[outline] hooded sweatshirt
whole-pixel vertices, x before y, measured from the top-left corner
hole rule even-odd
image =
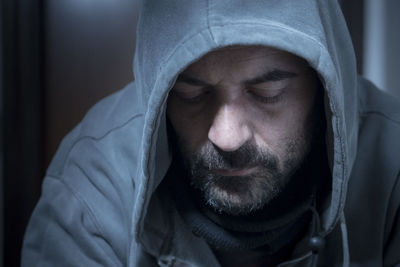
[[[120,91],[101,101],[90,110],[79,125],[65,137],[47,171],[43,184],[41,197],[34,211],[26,232],[22,254],[22,266],[220,266],[218,260],[205,240],[194,234],[181,217],[170,195],[158,188],[166,174],[172,159],[167,137],[166,106],[169,90],[174,84],[178,74],[189,65],[211,51],[231,45],[263,45],[286,51],[305,59],[317,73],[324,88],[324,100],[326,120],[326,151],[332,179],[331,190],[327,196],[328,204],[320,214],[315,215],[320,223],[320,231],[309,234],[297,244],[292,253],[280,266],[400,266],[400,224],[399,215],[400,193],[399,173],[400,167],[400,121],[399,102],[376,89],[372,84],[357,76],[355,58],[351,40],[337,0],[165,0],[161,1],[147,0],[143,4],[137,31],[137,42],[134,60],[135,81]]]

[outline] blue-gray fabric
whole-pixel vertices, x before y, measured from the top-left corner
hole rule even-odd
[[[376,89],[372,84],[357,76],[354,52],[342,13],[336,0],[162,0],[144,0],[137,32],[137,43],[134,61],[135,81],[120,91],[101,101],[89,111],[83,120],[62,142],[46,174],[41,198],[35,209],[26,232],[22,254],[22,266],[220,266],[206,242],[192,233],[179,216],[168,192],[156,189],[164,177],[171,162],[171,153],[168,147],[165,112],[168,93],[178,74],[190,64],[212,50],[231,45],[265,45],[288,51],[305,59],[318,73],[325,90],[325,108],[327,119],[327,151],[333,179],[330,201],[321,216],[322,232],[326,245],[317,258],[306,243],[300,242],[293,252],[292,258],[279,266],[307,266],[318,259],[319,266],[394,266],[400,263],[400,225],[399,215],[400,193],[399,173],[400,169],[400,119],[399,102]]]

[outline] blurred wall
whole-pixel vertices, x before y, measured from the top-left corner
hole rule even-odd
[[[3,132],[1,129],[3,129],[3,92],[3,53],[0,52],[0,266],[1,267],[3,266],[3,210],[3,169]],[[2,5],[0,5],[0,51],[3,51],[3,34],[2,15]]]
[[[364,75],[369,79],[374,82],[377,86],[391,94],[400,98],[400,10],[400,1],[396,0],[365,0],[364,39],[365,50],[363,55],[364,59]]]
[[[1,119],[2,129],[2,148],[1,155],[3,167],[2,177],[3,191],[1,196],[4,208],[3,237],[4,250],[3,254],[4,266],[11,267],[19,265],[21,243],[26,224],[39,195],[43,175],[42,160],[42,108],[43,98],[41,82],[41,60],[42,56],[41,35],[41,12],[42,8],[40,0],[0,0],[1,10],[0,16],[3,36],[1,48],[2,60],[2,115]]]
[[[133,79],[132,63],[135,44],[135,36],[136,24],[139,8],[139,0],[122,0],[118,1],[100,0],[93,1],[83,0],[70,0],[66,1],[52,0],[45,0],[45,35],[44,39],[45,53],[44,72],[45,106],[44,121],[45,125],[44,132],[45,147],[44,164],[47,166],[55,151],[61,139],[79,122],[90,107],[103,97],[121,88]]]
[[[358,74],[362,74],[363,68],[363,61],[364,39],[364,0],[342,0],[341,3],[342,10],[346,20],[347,24],[352,40],[356,56]]]

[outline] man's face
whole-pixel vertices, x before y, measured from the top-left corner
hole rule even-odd
[[[169,96],[167,114],[176,136],[178,147],[189,175],[191,185],[201,191],[206,202],[217,210],[235,215],[248,213],[261,208],[282,191],[292,175],[299,168],[310,149],[314,121],[312,114],[318,85],[318,79],[305,60],[286,52],[268,47],[251,47],[235,46],[209,53],[183,71],[178,78]]]

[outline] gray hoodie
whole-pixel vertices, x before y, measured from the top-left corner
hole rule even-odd
[[[400,266],[400,222],[399,218],[400,190],[399,176],[400,166],[400,118],[399,103],[376,89],[372,84],[357,76],[353,49],[343,16],[336,0],[162,0],[144,1],[137,32],[137,43],[134,63],[135,81],[120,91],[103,100],[91,109],[80,124],[63,140],[46,174],[41,198],[33,214],[26,232],[21,266],[220,266],[204,239],[194,235],[179,215],[170,196],[157,187],[163,179],[171,162],[171,153],[168,147],[165,110],[168,93],[178,74],[190,64],[212,50],[231,45],[266,45],[290,52],[303,58],[316,70],[325,89],[325,108],[327,123],[327,151],[332,177],[332,189],[329,199],[329,204],[321,215],[321,236],[325,241],[325,248],[318,253],[312,253],[306,238],[296,246],[291,258],[280,266]]]

